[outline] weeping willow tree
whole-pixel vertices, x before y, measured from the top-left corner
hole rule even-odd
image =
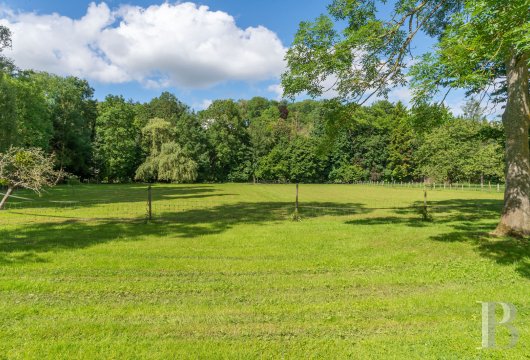
[[[180,145],[170,140],[172,136],[171,131],[171,124],[165,120],[156,118],[149,121],[142,131],[143,135],[150,147],[150,154],[147,158],[144,163],[140,165],[136,172],[135,178],[138,180],[149,181],[165,181],[177,183],[183,183],[195,181],[198,175],[197,171],[198,167],[197,163],[182,149]]]
[[[502,119],[506,135],[506,187],[503,212],[496,234],[530,234],[530,156],[529,147],[530,105],[529,76],[530,54],[530,0],[333,0],[329,7],[329,15],[323,15],[313,22],[302,22],[293,44],[286,56],[289,70],[281,77],[285,95],[290,97],[302,93],[318,97],[328,90],[333,90],[341,101],[362,104],[373,96],[386,96],[393,87],[405,85],[412,79],[416,103],[443,100],[450,89],[467,89],[469,95],[478,94],[506,103]],[[431,37],[435,43],[433,51],[411,61],[414,42],[420,33]],[[390,15],[378,10],[385,6],[390,9]],[[415,63],[411,72],[409,66]]]

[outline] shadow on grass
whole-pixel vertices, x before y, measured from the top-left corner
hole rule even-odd
[[[251,203],[243,202],[232,204],[225,204],[207,208],[185,209],[179,211],[159,213],[153,222],[148,223],[141,218],[127,220],[111,221],[100,220],[87,222],[82,219],[64,219],[51,217],[45,222],[39,222],[17,227],[6,227],[0,230],[0,264],[34,262],[43,260],[39,253],[80,249],[112,241],[131,241],[140,240],[147,236],[177,236],[185,238],[191,238],[211,234],[220,234],[240,224],[249,224],[260,225],[287,221],[294,208],[291,202],[265,202]],[[307,206],[318,206],[322,209],[317,213],[303,214],[307,218],[336,214],[337,208],[352,214],[359,214],[369,212],[360,204],[306,203]]]
[[[177,236],[185,238],[193,238],[205,235],[223,233],[240,224],[249,224],[260,225],[287,221],[294,210],[291,202],[242,202],[208,207],[159,212],[154,222],[148,224],[141,218],[128,220],[84,222],[80,219],[63,219],[45,215],[42,222],[37,222],[18,227],[7,227],[0,231],[0,265],[46,261],[42,253],[80,249],[112,241],[132,241],[141,240],[147,236]],[[392,213],[388,216],[364,218],[347,221],[351,225],[376,226],[390,224],[402,224],[412,227],[424,227],[442,224],[452,230],[432,237],[433,241],[450,242],[468,242],[473,244],[480,255],[503,265],[515,265],[518,272],[526,278],[530,278],[530,244],[528,240],[506,238],[502,239],[492,238],[487,235],[494,227],[502,206],[502,201],[490,200],[449,200],[430,203],[434,218],[433,222],[421,222],[417,207],[388,210]],[[353,203],[345,204],[329,203],[303,203],[301,207],[302,218],[313,218],[325,216],[355,215],[372,213],[375,209],[366,208],[363,204]],[[177,193],[183,196],[201,195],[201,189],[181,188]],[[193,195],[188,192],[197,190]]]
[[[530,239],[508,238],[498,238],[488,235],[495,227],[500,215],[502,207],[502,200],[477,199],[469,200],[458,199],[434,202],[430,202],[430,207],[433,218],[433,224],[443,224],[451,228],[451,231],[431,237],[433,241],[448,242],[468,242],[474,245],[476,250],[482,257],[490,259],[501,265],[516,265],[516,269],[523,277],[530,278]],[[413,216],[418,210],[412,209],[395,209],[394,215],[382,217],[370,218],[348,221],[349,224],[375,226],[385,224],[402,224],[413,227],[419,227],[430,226],[431,222],[422,222],[417,216]],[[417,208],[421,208],[421,203],[416,203]]]
[[[58,186],[44,193],[43,197],[39,197],[26,191],[15,192],[14,196],[33,200],[27,201],[15,198],[10,199],[6,205],[6,209],[9,210],[44,208],[59,208],[71,206],[81,206],[86,208],[102,204],[138,203],[147,201],[147,185],[130,184],[132,185],[100,185]],[[187,185],[175,187],[169,187],[153,185],[152,192],[153,201],[162,200],[198,200],[213,197],[218,197],[235,195],[221,192],[212,185]]]

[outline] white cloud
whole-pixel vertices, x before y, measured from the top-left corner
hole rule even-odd
[[[413,97],[411,89],[407,87],[406,87],[401,86],[396,88],[392,89],[388,95],[390,101],[396,101],[394,102],[400,101],[404,104],[408,106],[411,104],[412,98]]]
[[[213,100],[209,99],[205,99],[200,102],[193,105],[193,108],[198,111],[204,110],[208,109],[213,102]]]
[[[72,19],[58,14],[44,15],[33,13],[17,13],[8,9],[0,10],[0,23],[9,27],[13,33],[13,49],[5,52],[22,68],[30,68],[67,75],[73,75],[108,83],[121,83],[129,81],[138,81],[149,87],[163,87],[172,85],[185,88],[205,88],[228,80],[257,81],[278,77],[285,67],[283,58],[286,50],[275,33],[261,26],[242,29],[237,26],[234,18],[225,12],[211,11],[208,7],[188,3],[166,3],[145,8],[135,6],[123,5],[113,11],[104,3],[89,5],[86,15],[80,19]]]
[[[267,91],[276,95],[276,99],[280,101],[283,97],[284,89],[282,85],[280,84],[274,84],[269,86],[268,85]]]

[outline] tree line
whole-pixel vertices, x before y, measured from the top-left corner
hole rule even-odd
[[[256,97],[249,100],[216,100],[204,111],[196,112],[167,91],[146,103],[127,100],[122,96],[109,95],[102,101],[95,100],[93,90],[86,80],[32,71],[3,71],[0,77],[0,152],[5,152],[11,147],[38,148],[55,156],[56,167],[84,181],[110,182],[155,181],[182,182],[279,182],[350,183],[360,181],[411,181],[458,182],[503,181],[503,129],[500,123],[487,121],[478,103],[472,100],[465,105],[463,116],[455,117],[445,106],[423,105],[408,109],[402,104],[379,101],[369,106],[346,105],[332,100],[288,102]]]

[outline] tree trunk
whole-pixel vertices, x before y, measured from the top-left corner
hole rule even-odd
[[[500,222],[495,232],[498,235],[530,235],[530,160],[529,143],[530,109],[529,77],[528,68],[528,55],[518,56],[514,54],[507,62],[507,80],[508,96],[505,111],[502,118],[506,135],[506,186],[504,198],[504,206]]]
[[[14,189],[12,188],[14,187],[8,187],[8,189],[6,193],[0,202],[0,210],[2,210],[4,208],[5,204],[7,201],[9,197],[12,193]]]

